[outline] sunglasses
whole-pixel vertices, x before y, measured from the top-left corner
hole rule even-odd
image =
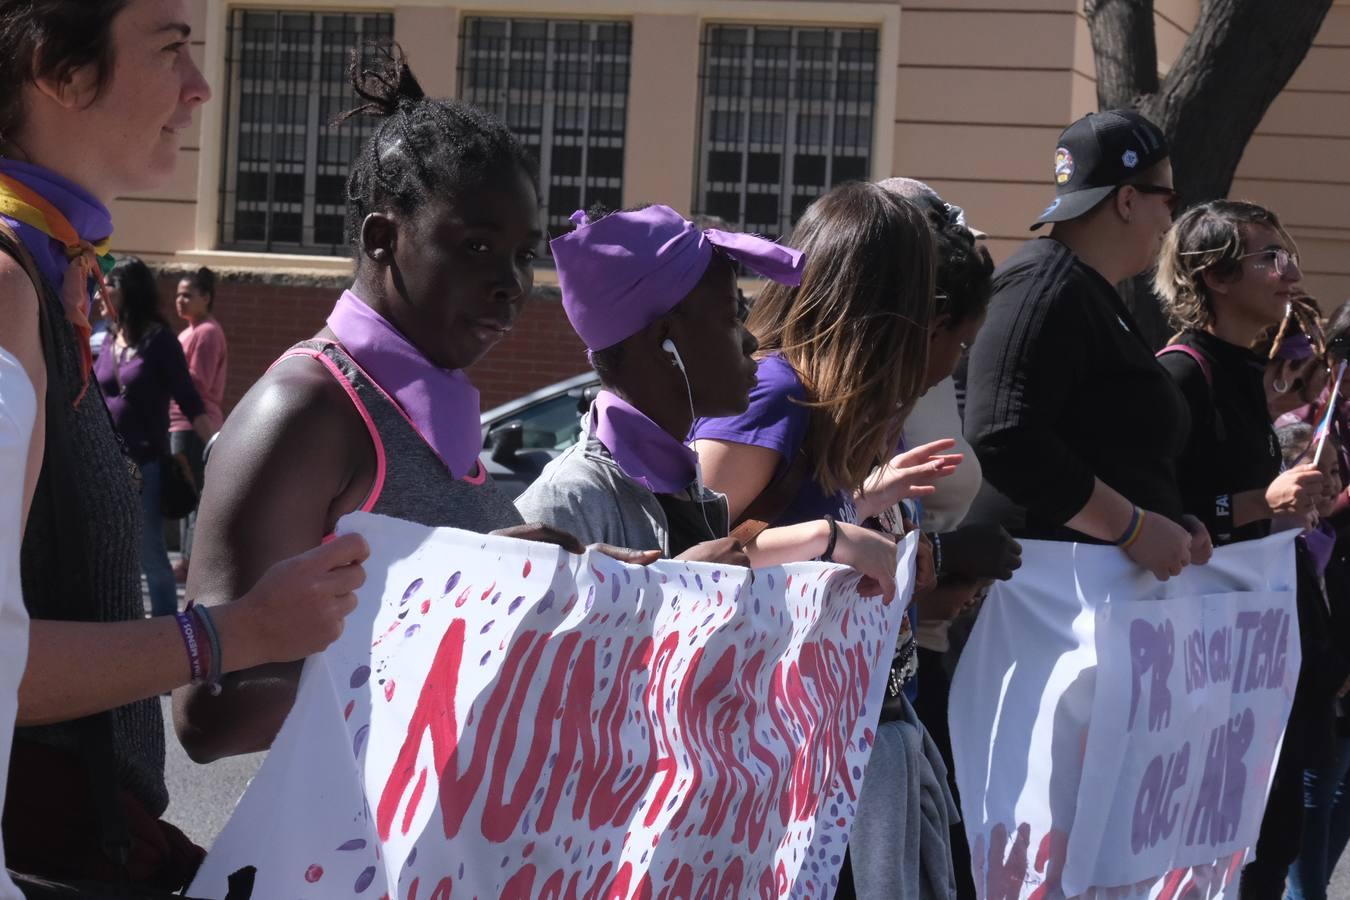
[[[1170,213],[1175,214],[1179,203],[1179,195],[1174,188],[1159,185],[1145,184],[1129,184],[1121,187],[1128,186],[1143,194],[1156,195],[1164,198],[1164,202]]]

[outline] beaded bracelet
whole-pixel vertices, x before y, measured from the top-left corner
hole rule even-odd
[[[193,616],[184,612],[175,612],[175,618],[188,655],[191,681],[194,684],[200,683],[205,673],[202,657],[202,647],[199,640]]]
[[[206,634],[211,652],[210,663],[206,668],[205,681],[211,694],[216,697],[221,691],[221,682],[223,659],[219,634],[208,608],[198,605],[195,600],[188,603],[186,610],[195,615],[202,632]]]
[[[821,561],[828,562],[833,562],[833,554],[836,547],[839,531],[838,524],[833,515],[828,514],[823,517],[828,523],[830,527],[830,531],[827,545],[825,551],[817,558]]]
[[[941,577],[943,570],[943,555],[941,539],[938,533],[934,532],[927,535],[932,546],[934,565],[934,573],[935,577]]]

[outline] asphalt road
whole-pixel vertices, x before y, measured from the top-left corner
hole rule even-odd
[[[209,848],[211,843],[229,818],[239,798],[260,765],[265,753],[229,758],[204,766],[193,763],[186,755],[173,732],[169,698],[161,698],[166,724],[166,779],[171,803],[164,818],[181,828],[195,843]]]
[[[173,731],[169,698],[161,698],[166,724],[166,780],[171,801],[165,818],[180,828],[195,842],[209,849],[216,836],[229,818],[237,801],[262,762],[264,754],[255,754],[222,760],[206,766],[198,766],[186,756]],[[1328,900],[1350,900],[1350,854],[1346,854],[1337,869],[1328,892]]]

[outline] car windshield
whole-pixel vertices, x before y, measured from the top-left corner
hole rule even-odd
[[[529,449],[564,450],[576,443],[580,435],[580,421],[577,398],[568,394],[563,394],[540,402],[519,411],[517,415],[511,417],[511,421],[519,421],[523,427],[523,447]]]

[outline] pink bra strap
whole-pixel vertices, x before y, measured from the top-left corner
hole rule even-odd
[[[318,349],[300,347],[289,350],[275,361],[268,371],[284,360],[294,357],[308,357],[316,360],[325,366],[345,391],[364,421],[375,449],[377,466],[374,482],[359,511],[371,512],[379,498],[384,484],[386,472],[386,455],[382,440],[375,425],[368,409],[349,380],[329,357]]]

